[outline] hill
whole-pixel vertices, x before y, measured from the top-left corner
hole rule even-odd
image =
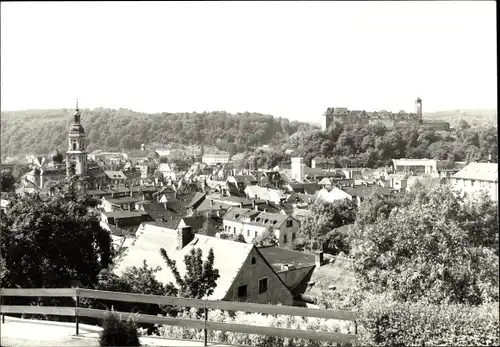
[[[458,110],[444,111],[424,113],[423,118],[425,120],[437,120],[449,122],[451,127],[457,127],[460,121],[463,120],[472,125],[497,126],[497,109],[472,109],[470,110]]]
[[[263,144],[278,143],[298,131],[311,129],[309,124],[257,113],[248,112],[233,114],[221,111],[198,113],[168,113],[148,114],[125,109],[81,109],[83,125],[89,140],[88,151],[99,149],[105,150],[138,149],[143,142],[149,147],[174,144],[190,145],[200,143],[233,152],[243,151],[250,146],[258,146]],[[55,110],[40,110],[6,111],[1,112],[1,150],[2,157],[15,155],[34,154],[46,155],[56,148],[63,151],[67,148],[67,134],[74,110],[68,109],[57,109]]]

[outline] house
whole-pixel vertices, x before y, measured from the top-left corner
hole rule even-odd
[[[104,171],[105,174],[107,178],[107,183],[113,185],[119,185],[124,184],[127,180],[127,176],[121,171]]]
[[[338,201],[346,199],[350,200],[354,200],[358,204],[368,196],[375,194],[389,196],[394,194],[394,190],[389,189],[381,187],[377,185],[372,186],[363,185],[359,186],[343,187],[340,188],[334,187],[330,192],[325,189],[320,190],[317,197],[325,202],[333,203],[334,201]]]
[[[208,153],[203,155],[202,158],[202,162],[211,165],[219,163],[224,164],[228,163],[230,158],[230,154],[226,152],[223,152],[219,153]]]
[[[311,160],[311,168],[330,169],[335,167],[335,160],[332,158],[320,157],[316,157]]]
[[[395,173],[413,173],[413,175],[417,175],[428,174],[438,175],[440,170],[444,167],[444,163],[440,161],[431,159],[409,159],[403,158],[401,159],[394,159],[392,160]]]
[[[276,204],[279,204],[284,201],[286,197],[281,191],[274,189],[267,188],[258,186],[247,186],[244,191],[246,195],[249,199],[259,199],[263,200],[270,201]]]
[[[144,222],[153,221],[152,217],[146,212],[142,211],[114,211],[110,212],[101,212],[101,221],[105,223],[113,225],[119,227],[126,227],[137,226]]]
[[[166,179],[170,179],[174,181],[178,180],[177,179],[177,173],[178,169],[176,164],[172,163],[163,163],[159,165],[158,170],[163,176]]]
[[[287,286],[294,296],[294,305],[301,304],[302,299],[301,296],[305,290],[301,284],[304,282],[309,282],[315,268],[320,266],[320,260],[322,257],[322,253],[316,253],[318,254],[296,251],[284,248],[268,246],[269,247],[258,247],[259,251],[266,260],[273,268],[274,270]]]
[[[140,266],[145,259],[152,268],[160,266],[161,270],[155,273],[156,279],[164,284],[171,283],[176,284],[175,278],[160,253],[160,248],[164,248],[169,258],[176,262],[177,268],[182,278],[186,272],[184,257],[194,248],[200,248],[205,260],[211,248],[214,253],[214,268],[218,270],[220,275],[213,293],[206,298],[213,300],[242,301],[257,303],[291,305],[293,301],[292,293],[254,245],[227,240],[193,233],[190,227],[174,229],[163,228],[149,223],[142,223],[137,230],[135,243],[125,250],[122,259],[116,264],[115,273],[120,274],[127,268],[133,266]]]
[[[236,175],[234,176],[229,176],[227,180],[228,183],[231,183],[235,185],[240,191],[244,191],[247,186],[256,185],[258,184],[258,180],[252,175]]]
[[[238,208],[235,207],[228,210],[223,217],[223,227],[225,233],[240,234],[245,238],[246,242],[250,242],[263,233],[269,228],[273,230],[280,246],[287,246],[296,239],[300,226],[300,222],[291,216],[280,213],[271,213],[258,211],[250,209]]]
[[[475,195],[482,191],[486,192],[494,202],[498,201],[498,163],[483,163],[473,162],[475,163],[470,163],[453,176],[450,181],[451,185],[457,190],[468,194]]]
[[[131,211],[135,210],[135,204],[140,201],[142,201],[142,199],[138,197],[128,196],[121,197],[114,198],[108,197],[103,197],[101,200],[100,206],[105,212],[118,211]]]

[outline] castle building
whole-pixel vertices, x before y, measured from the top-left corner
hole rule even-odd
[[[389,128],[393,128],[399,125],[411,124],[435,130],[449,130],[449,123],[445,122],[430,122],[428,121],[424,122],[422,116],[422,99],[418,98],[415,102],[415,113],[408,113],[404,111],[394,113],[386,111],[370,112],[355,110],[349,110],[346,108],[328,108],[324,115],[324,120],[321,129],[326,130],[333,124],[337,122],[343,124],[359,125],[378,124],[382,124]]]
[[[73,174],[81,176],[86,176],[88,167],[86,145],[86,135],[84,129],[81,124],[81,115],[78,106],[78,102],[77,100],[76,109],[73,118],[73,122],[69,130],[68,143],[68,148],[66,160],[67,177]]]

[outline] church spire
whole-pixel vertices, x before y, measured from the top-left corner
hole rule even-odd
[[[78,103],[78,97],[76,100],[76,107],[74,115],[74,123],[80,123],[80,118],[81,114],[80,113]]]

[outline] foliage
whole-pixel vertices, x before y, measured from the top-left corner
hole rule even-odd
[[[95,288],[98,290],[141,294],[160,295],[172,296],[176,290],[164,285],[156,279],[155,274],[161,269],[148,267],[145,259],[141,267],[129,267],[119,275],[115,274],[111,269],[104,269],[99,275],[99,281]],[[158,305],[150,304],[133,303],[125,302],[112,302],[112,304],[117,311],[128,312],[135,312],[154,315],[164,312]],[[99,300],[94,300],[89,304],[94,308],[104,309],[109,308],[109,304],[105,304]]]
[[[175,289],[174,283],[170,283],[167,285],[178,297],[201,299],[206,296],[213,294],[215,288],[217,279],[220,277],[218,269],[214,269],[214,261],[215,259],[213,249],[211,248],[205,261],[202,260],[202,250],[199,248],[192,248],[189,254],[185,254],[184,261],[187,270],[183,279],[181,276],[176,265],[176,261],[169,258],[164,248],[160,248],[160,252],[166,263],[172,272],[176,281],[178,287]]]
[[[103,321],[103,330],[99,334],[99,342],[100,346],[141,346],[138,331],[135,323],[132,318],[129,318],[124,322],[116,312],[110,311],[106,315]]]
[[[257,247],[274,246],[278,246],[279,242],[272,227],[268,227],[265,231],[253,239],[253,244]]]
[[[444,186],[429,190],[418,190],[409,196],[405,205],[393,209],[387,219],[381,216],[372,224],[356,224],[353,237],[355,241],[354,262],[354,269],[362,288],[375,292],[392,292],[396,299],[412,301],[427,300],[431,303],[464,303],[476,305],[493,300],[498,302],[498,288],[499,284],[498,271],[498,213],[495,205],[485,194],[479,198],[462,197],[454,193],[450,187]]]
[[[147,114],[124,109],[118,110],[99,108],[91,110],[80,110],[82,114],[81,118],[87,134],[89,142],[87,148],[90,152],[95,149],[108,150],[118,150],[122,148],[126,150],[137,149],[144,143],[147,147],[162,146],[168,139],[168,143],[213,145],[219,149],[235,153],[242,152],[251,146],[282,141],[297,131],[312,128],[307,124],[255,113],[247,112],[232,114],[223,111],[196,113],[169,113]],[[67,148],[67,134],[72,118],[73,110],[64,109],[60,110],[42,110],[2,112],[1,123],[1,147],[3,156],[36,152],[43,155],[56,148],[63,149]]]
[[[308,249],[313,250],[323,250],[323,246],[326,242],[329,249],[335,253],[343,252],[349,254],[349,249],[348,244],[343,233],[336,229],[342,226],[355,223],[357,206],[353,201],[345,199],[346,200],[336,201],[332,203],[316,200],[310,208],[311,212],[301,224],[299,232],[299,237],[309,241]]]
[[[383,295],[372,296],[366,298],[360,307],[358,323],[361,327],[359,331],[359,345],[380,346],[407,346],[411,345],[430,346],[499,346],[499,314],[498,303],[483,304],[479,306],[471,306],[456,304],[444,304],[436,305],[423,302],[397,302]]]
[[[0,183],[1,191],[3,192],[7,192],[11,191],[15,188],[14,183],[15,183],[15,179],[11,171],[11,170],[6,169],[8,170],[2,170],[1,172]]]
[[[39,193],[13,197],[8,212],[1,215],[2,228],[1,249],[8,273],[3,280],[3,287],[44,288],[58,288],[71,287],[71,281],[78,278],[84,287],[92,287],[97,284],[99,272],[110,264],[113,256],[113,250],[109,233],[100,227],[99,221],[95,215],[89,212],[89,208],[96,206],[97,200],[77,193],[78,178],[71,178],[59,182],[53,186],[51,195],[43,195]]]
[[[460,128],[449,131],[438,131],[428,130],[412,125],[401,126],[390,130],[381,125],[343,125],[336,123],[324,132],[317,130],[310,130],[295,133],[289,137],[285,147],[297,149],[295,155],[304,157],[305,163],[310,166],[311,159],[317,156],[335,157],[335,167],[365,167],[372,168],[390,165],[393,158],[433,158],[447,161],[451,163],[459,161],[487,160],[490,154],[495,163],[498,159],[498,136],[496,126],[488,125]]]
[[[275,316],[255,313],[250,314],[242,312],[237,312],[234,314],[219,310],[208,310],[208,321],[257,326],[273,327],[296,330],[305,330],[323,332],[329,332],[354,333],[354,328],[352,322],[341,322],[333,320],[320,319],[316,318],[306,318],[294,316],[285,316],[279,315]],[[285,346],[304,347],[343,346],[335,343],[286,338],[279,337],[228,332],[216,331],[208,331],[208,341],[211,341],[223,344],[238,345],[245,345],[263,347]],[[188,329],[172,326],[162,326],[160,329],[160,335],[164,337],[178,339],[184,339],[203,340],[203,332],[195,329]],[[189,319],[197,318],[197,313],[195,309],[183,313],[181,317]]]
[[[242,243],[246,243],[246,241],[243,235],[241,234],[235,234],[225,233],[221,233],[220,236],[221,239],[225,239],[233,241]]]
[[[12,173],[16,181],[20,179],[22,176],[30,171],[30,167],[28,165],[24,164],[16,163],[13,168],[12,171]]]

